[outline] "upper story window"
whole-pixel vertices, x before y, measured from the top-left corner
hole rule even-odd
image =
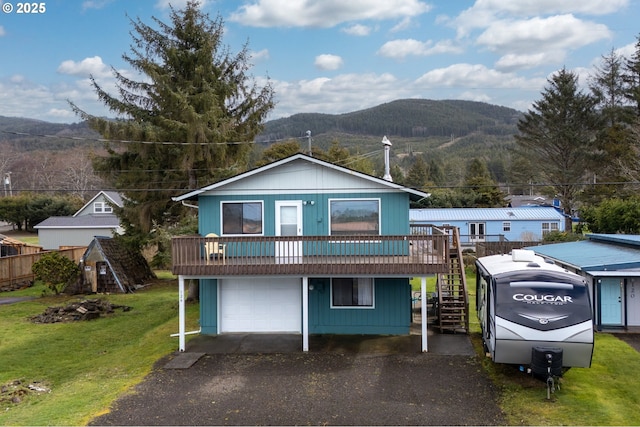
[[[556,222],[543,222],[542,225],[542,235],[544,236],[549,233],[555,231],[559,231],[559,224]]]
[[[253,202],[222,202],[222,233],[226,235],[261,235],[263,232],[263,204],[260,200]]]
[[[104,202],[95,202],[94,205],[94,213],[112,213],[113,211],[113,207],[108,204]]]
[[[380,235],[380,199],[333,199],[329,200],[330,220],[330,235]]]
[[[510,232],[511,230],[511,222],[503,222],[503,228],[502,226],[503,232]]]

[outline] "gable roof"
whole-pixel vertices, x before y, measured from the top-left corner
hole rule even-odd
[[[155,275],[144,258],[141,253],[131,251],[119,243],[117,239],[103,236],[96,236],[88,246],[81,260],[86,263],[88,257],[98,257],[105,261],[109,267],[120,290],[125,293],[134,291],[137,285],[142,283],[146,279],[154,278]]]
[[[457,221],[508,221],[531,220],[564,221],[564,216],[553,207],[521,207],[517,208],[438,208],[410,209],[410,222],[437,222],[448,221],[452,222]]]
[[[112,214],[101,214],[99,215],[62,216],[54,216],[46,219],[35,226],[34,229],[74,228],[75,229],[89,228],[98,229],[102,228],[107,229],[114,229],[120,227],[120,221],[116,215]]]
[[[589,272],[619,270],[640,269],[640,235],[589,234],[587,240],[536,246],[528,248],[543,256],[580,270]]]
[[[100,191],[72,216],[76,217],[89,206],[94,203],[97,198],[102,195],[109,202],[113,204],[118,207],[123,207],[123,201],[122,197],[118,192],[112,191]]]
[[[402,191],[408,193],[413,200],[418,200],[430,196],[429,194],[422,191],[396,184],[386,180],[369,175],[300,153],[251,170],[191,192],[172,198],[173,201],[195,200],[201,195],[205,193],[220,190],[224,187],[230,187],[236,184],[240,185],[240,181],[247,180],[269,172],[274,172],[278,169],[292,168],[297,165],[301,166],[298,171],[303,170],[304,167],[311,167],[324,168],[330,171],[348,176],[354,178],[360,182],[368,185],[370,190],[385,191],[383,190]],[[289,185],[299,185],[303,183],[299,180],[292,179],[287,181]],[[265,189],[266,191],[275,192],[279,192],[279,189]]]

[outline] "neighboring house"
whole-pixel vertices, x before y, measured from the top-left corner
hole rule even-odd
[[[180,351],[185,347],[184,281],[200,279],[200,325],[202,334],[251,333],[283,333],[302,334],[302,350],[308,351],[309,334],[409,334],[412,319],[410,277],[421,277],[423,294],[426,294],[426,276],[446,271],[449,236],[411,235],[409,224],[409,203],[429,195],[419,191],[301,154],[298,154],[174,198],[188,205],[198,202],[199,236],[175,237],[172,243],[172,271],[179,277]],[[426,351],[426,319],[423,320],[422,349]],[[423,298],[422,313],[427,312]]]
[[[410,209],[410,222],[412,226],[430,224],[438,226],[446,225],[460,228],[461,244],[474,244],[479,242],[496,241],[539,241],[548,233],[554,231],[564,231],[564,216],[553,207],[541,207],[497,208],[462,208]]]
[[[562,266],[587,278],[590,288],[590,293],[594,310],[594,322],[598,330],[610,330],[636,328],[640,327],[640,235],[631,235],[589,234],[587,240],[528,247],[538,254]]]
[[[113,212],[113,207],[123,207],[123,201],[119,193],[108,191],[101,191],[72,216],[54,216],[48,218],[34,227],[38,231],[39,243],[46,250],[58,249],[61,247],[88,246],[95,236],[109,236],[122,233],[119,219]]]
[[[125,293],[132,292],[147,280],[156,277],[142,254],[133,252],[127,249],[116,240],[110,237],[97,236],[92,240],[80,261],[80,266],[83,273],[81,287],[78,291],[105,293],[121,292]]]

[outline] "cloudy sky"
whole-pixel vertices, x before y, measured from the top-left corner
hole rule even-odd
[[[277,105],[269,119],[289,116],[300,112],[341,113],[359,110],[401,98],[460,99],[481,101],[526,111],[538,99],[550,75],[563,67],[580,74],[582,83],[604,55],[614,49],[627,56],[631,54],[640,31],[640,0],[255,0],[207,0],[202,7],[213,18],[220,14],[225,24],[225,44],[235,53],[247,42],[252,53],[252,74],[259,85],[268,77],[276,92]],[[0,115],[32,118],[55,122],[75,122],[79,120],[68,107],[69,99],[91,114],[112,116],[100,103],[87,82],[90,74],[105,88],[116,94],[111,68],[139,80],[121,56],[131,51],[131,19],[138,18],[151,25],[153,16],[168,23],[169,4],[180,9],[187,0],[51,0],[33,3],[0,0]]]

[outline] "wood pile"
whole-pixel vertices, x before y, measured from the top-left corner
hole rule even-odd
[[[104,315],[111,314],[117,309],[121,309],[124,312],[131,310],[131,307],[122,305],[115,305],[104,299],[87,299],[69,304],[65,306],[53,307],[49,307],[41,314],[31,317],[30,320],[35,323],[51,323],[90,320],[98,318]]]

